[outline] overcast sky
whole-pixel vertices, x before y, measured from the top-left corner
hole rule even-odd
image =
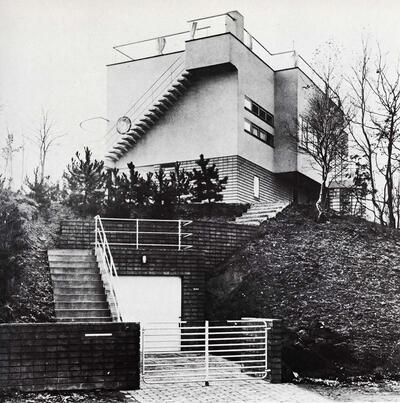
[[[180,0],[0,0],[0,147],[4,147],[7,127],[15,134],[15,146],[23,145],[23,136],[31,137],[40,120],[41,109],[48,110],[55,123],[55,132],[65,135],[51,151],[47,172],[56,180],[60,177],[65,166],[75,151],[88,145],[101,157],[105,125],[99,121],[88,122],[83,130],[79,127],[80,122],[96,116],[107,117],[106,104],[106,64],[116,61],[112,46],[123,43],[186,30],[188,20],[238,9],[244,15],[246,28],[271,51],[275,52],[294,48],[311,61],[315,50],[327,41],[332,41],[343,50],[343,66],[347,65],[352,56],[360,53],[361,37],[368,35],[371,42],[379,42],[382,49],[397,57],[400,49],[400,2],[395,0],[338,0],[334,1],[318,0],[270,0],[204,0],[200,1]],[[26,138],[23,164],[22,152],[15,154],[13,163],[15,183],[19,184],[25,174],[30,175],[38,162],[38,152],[34,145]],[[4,162],[0,161],[0,173]]]

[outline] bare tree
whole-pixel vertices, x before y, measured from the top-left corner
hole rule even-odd
[[[317,170],[321,177],[321,183],[319,195],[316,205],[318,212],[318,221],[328,211],[328,189],[330,184],[335,180],[342,176],[346,166],[347,156],[348,136],[346,132],[349,124],[348,113],[344,112],[342,99],[339,93],[339,87],[333,88],[332,81],[333,70],[329,67],[324,75],[320,77],[324,85],[323,89],[313,86],[309,86],[308,90],[311,91],[308,101],[308,106],[303,114],[301,114],[297,127],[296,138],[298,146],[298,152],[306,155],[309,157],[312,167]]]
[[[367,189],[373,208],[371,209],[382,225],[387,225],[392,228],[396,228],[396,188],[395,184],[396,178],[400,171],[400,71],[398,66],[394,69],[389,69],[379,49],[376,60],[372,60],[371,53],[366,43],[364,43],[362,56],[358,66],[353,69],[353,76],[348,80],[352,89],[352,102],[355,112],[351,131],[352,137],[358,152],[355,157],[359,173],[367,184]]]
[[[22,148],[21,146],[17,147],[14,146],[14,135],[10,130],[8,127],[7,130],[6,142],[5,146],[1,148],[1,153],[3,157],[5,162],[4,169],[4,178],[8,177],[10,182],[12,182],[11,181],[13,177],[13,155],[21,150]]]
[[[54,127],[54,121],[49,118],[49,111],[42,110],[41,122],[38,128],[34,130],[34,135],[33,139],[32,139],[39,149],[39,177],[41,182],[43,182],[46,176],[45,171],[47,159],[50,149],[55,145],[57,140],[66,135],[64,134],[56,134]]]

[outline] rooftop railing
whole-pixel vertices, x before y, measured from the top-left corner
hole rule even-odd
[[[225,13],[197,19],[189,20],[190,28],[189,30],[139,41],[131,42],[115,46],[112,48],[127,59],[134,60],[152,56],[172,53],[185,50],[185,41],[213,36],[230,31],[227,22],[230,18],[235,20],[229,13]],[[247,30],[244,28],[244,34],[243,43],[248,48],[275,71],[285,69],[298,67],[301,70],[321,89],[325,88],[323,79],[307,61],[298,53],[294,49],[276,53],[271,52]]]

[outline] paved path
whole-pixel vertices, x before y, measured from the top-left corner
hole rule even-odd
[[[223,403],[254,403],[263,402],[274,403],[278,402],[283,403],[312,403],[333,402],[318,394],[304,389],[298,386],[291,384],[271,384],[268,382],[260,380],[246,380],[242,381],[235,381],[213,382],[210,386],[206,387],[199,384],[181,384],[147,385],[142,383],[142,390],[125,392],[128,402],[151,403],[165,403],[169,402],[178,403],[202,402]]]

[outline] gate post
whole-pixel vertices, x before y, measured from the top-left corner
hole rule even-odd
[[[271,383],[282,383],[282,320],[271,320],[269,324],[271,325],[270,334],[268,340],[269,347],[268,362],[270,371],[270,377]]]
[[[209,386],[209,322],[207,319],[205,322],[205,386]]]

